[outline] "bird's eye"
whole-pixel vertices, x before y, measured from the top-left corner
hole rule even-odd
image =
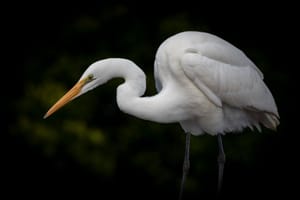
[[[93,74],[89,74],[91,75],[88,75],[86,79],[86,83],[90,82],[95,79],[94,78]]]

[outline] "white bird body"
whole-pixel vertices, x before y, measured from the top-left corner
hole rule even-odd
[[[276,105],[271,93],[263,81],[263,74],[243,52],[224,40],[208,33],[198,32],[182,32],[169,38],[160,45],[157,52],[154,67],[156,86],[159,93],[150,97],[141,97],[146,89],[146,76],[140,68],[130,60],[119,58],[112,58],[101,60],[92,64],[84,73],[78,82],[78,89],[66,98],[62,97],[62,103],[53,106],[44,117],[47,117],[69,101],[102,84],[115,77],[123,77],[126,81],[117,88],[117,102],[120,109],[124,112],[146,120],[162,123],[168,123],[179,122],[185,131],[195,135],[206,133],[213,135],[229,132],[241,131],[243,128],[255,126],[260,130],[260,123],[269,128],[275,129],[279,123],[279,117]]]
[[[158,91],[170,88],[174,92],[178,91],[186,100],[179,100],[184,108],[183,112],[187,111],[189,116],[187,119],[180,120],[180,124],[186,132],[190,132],[196,136],[204,132],[214,135],[219,133],[224,134],[225,132],[240,131],[245,127],[250,127],[255,126],[260,130],[259,122],[263,123],[266,127],[275,129],[279,122],[277,118],[279,117],[276,105],[271,93],[263,82],[263,74],[244,53],[229,43],[218,37],[207,33],[199,32],[183,32],[168,38],[159,48],[156,55],[155,68],[155,74]]]
[[[221,189],[225,159],[225,155],[222,142],[221,134],[240,131],[247,127],[257,127],[260,131],[260,123],[274,131],[279,124],[279,116],[275,102],[271,93],[263,81],[263,74],[243,52],[219,37],[204,32],[182,32],[171,37],[161,44],[157,51],[154,66],[154,73],[158,94],[148,97],[142,97],[146,89],[146,77],[144,73],[136,64],[129,60],[120,58],[112,58],[101,60],[92,64],[84,73],[72,89],[68,92],[49,109],[44,118],[48,117],[71,100],[89,91],[113,78],[120,77],[126,81],[117,88],[117,102],[120,109],[124,112],[142,119],[162,123],[173,123],[178,122],[186,132],[186,144],[183,169],[183,173],[179,198],[180,200],[189,167],[189,156],[190,134],[199,135],[206,133],[217,136],[219,149],[218,164],[218,194]]]

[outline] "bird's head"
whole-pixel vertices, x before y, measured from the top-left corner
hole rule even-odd
[[[88,67],[79,80],[72,88],[53,105],[44,116],[44,119],[48,117],[65,105],[72,100],[91,90],[100,85],[106,82],[107,82],[107,67],[104,62],[99,61],[95,63]]]

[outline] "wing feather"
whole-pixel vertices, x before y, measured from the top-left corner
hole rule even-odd
[[[263,75],[254,64],[246,59],[240,62],[232,60],[223,60],[231,56],[223,56],[217,55],[215,59],[212,55],[208,56],[201,53],[202,49],[188,49],[181,59],[181,64],[186,75],[208,98],[218,106],[222,105],[222,102],[227,104],[233,107],[237,107],[250,110],[261,111],[273,114],[274,115],[279,118],[277,108],[275,102],[271,93],[263,81]]]

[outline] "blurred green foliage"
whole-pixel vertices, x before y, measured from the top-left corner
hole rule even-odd
[[[155,94],[153,67],[155,52],[161,42],[171,35],[186,30],[206,31],[219,35],[243,50],[262,70],[279,106],[279,113],[287,113],[283,105],[284,88],[289,76],[278,69],[279,64],[272,60],[277,55],[269,37],[268,27],[264,29],[265,22],[270,22],[270,18],[266,18],[261,22],[257,21],[253,22],[254,18],[244,19],[242,24],[235,21],[235,17],[226,16],[212,18],[213,12],[199,12],[195,6],[186,7],[179,5],[167,9],[153,5],[143,4],[143,10],[134,4],[100,2],[91,4],[55,5],[48,4],[38,5],[40,9],[28,8],[32,15],[26,14],[15,19],[18,29],[22,29],[20,46],[23,51],[24,63],[18,68],[19,94],[12,94],[8,109],[13,113],[8,118],[9,143],[7,148],[10,152],[7,164],[11,170],[9,175],[17,180],[29,178],[45,184],[49,180],[55,180],[65,185],[70,185],[75,188],[93,187],[92,181],[96,181],[95,193],[102,191],[115,197],[119,195],[108,192],[114,189],[129,197],[139,197],[138,189],[147,200],[164,194],[171,198],[177,198],[181,174],[184,151],[184,134],[178,124],[158,124],[137,119],[120,112],[116,105],[115,89],[123,80],[112,80],[107,84],[71,102],[45,121],[43,116],[47,109],[74,84],[89,65],[98,60],[109,57],[122,57],[134,60],[147,74],[147,95]],[[254,191],[262,192],[261,186],[267,184],[274,171],[267,171],[275,159],[274,153],[282,157],[277,149],[282,129],[287,128],[283,123],[276,134],[265,129],[260,133],[252,133],[248,129],[242,134],[232,134],[224,136],[224,145],[227,156],[224,181],[224,194],[231,196],[235,188],[247,193],[252,190],[242,186],[249,186],[265,173],[262,179]],[[217,171],[216,159],[217,151],[217,142],[215,137],[205,135],[198,137],[192,137],[191,148],[191,170],[187,181],[186,196],[191,198],[203,195],[213,195],[216,189]],[[79,191],[70,190],[75,194]],[[53,189],[58,192],[58,186]]]

